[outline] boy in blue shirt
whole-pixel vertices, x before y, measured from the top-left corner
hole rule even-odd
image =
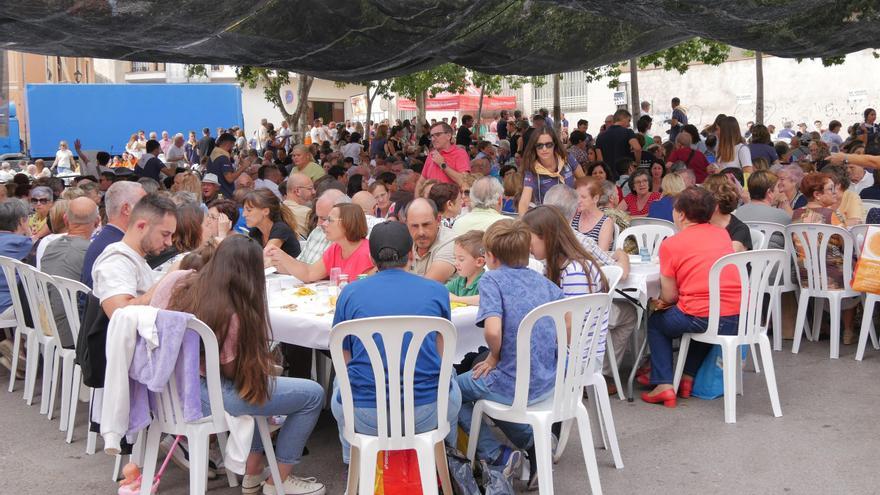
[[[530,231],[524,223],[518,220],[510,222],[496,222],[485,232],[484,241],[486,263],[490,270],[484,273],[479,282],[480,304],[476,320],[478,326],[484,327],[489,354],[485,360],[475,365],[471,371],[458,376],[458,384],[461,391],[462,406],[459,415],[459,425],[467,432],[470,428],[474,402],[480,398],[510,405],[514,399],[517,355],[516,349],[519,324],[529,311],[543,304],[564,298],[562,290],[541,274],[528,268],[531,237]],[[531,364],[528,403],[533,403],[546,399],[553,393],[557,359],[556,329],[552,321],[545,318],[537,322],[531,336]],[[495,465],[506,465],[505,473],[514,471],[521,460],[521,453],[501,444],[485,423],[477,440],[477,457]],[[530,449],[533,445],[531,426],[494,421],[514,444],[523,449]]]
[[[450,319],[450,299],[446,288],[438,282],[409,273],[405,270],[413,241],[405,225],[398,222],[385,222],[376,225],[372,230],[369,242],[371,256],[378,270],[376,274],[348,285],[343,289],[337,301],[333,324],[355,319],[385,316],[429,316]],[[358,338],[350,337],[343,343],[351,385],[356,419],[355,432],[376,435],[376,386],[370,359],[365,348]],[[415,433],[434,429],[437,425],[436,403],[440,368],[442,356],[438,345],[439,333],[433,338],[429,335],[421,344],[414,373],[415,413]],[[448,411],[445,419],[451,426],[447,441],[454,446],[457,432],[456,422],[461,400],[454,376],[445,386],[449,387]],[[350,447],[343,437],[344,419],[338,388],[333,394],[331,410],[338,423],[344,463],[349,464]],[[408,349],[410,337],[406,337],[402,349]],[[402,353],[399,366],[403,368],[406,354]],[[381,348],[381,338],[374,337]],[[444,352],[456,352],[453,348]]]

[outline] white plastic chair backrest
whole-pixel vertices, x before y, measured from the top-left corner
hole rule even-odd
[[[825,291],[838,289],[830,289],[828,283],[827,256],[830,241],[833,236],[839,237],[843,243],[841,248],[843,267],[843,290],[850,291],[853,269],[854,240],[852,234],[846,229],[832,225],[808,223],[799,223],[786,226],[786,238],[791,239],[789,250],[798,272],[802,270],[806,271],[807,287],[800,288]],[[801,245],[804,256],[803,267],[798,262],[798,253],[795,247],[796,243]],[[798,276],[797,281],[801,284],[802,277]]]
[[[600,267],[604,274],[608,284],[608,293],[612,293],[622,278],[623,274],[623,268],[615,265],[608,265]]]
[[[582,399],[582,388],[588,372],[592,373],[595,368],[594,362],[598,341],[606,313],[610,307],[612,297],[604,292],[566,298],[541,305],[529,312],[520,323],[517,334],[516,378],[515,391],[512,408],[519,411],[526,411],[529,395],[531,364],[531,339],[534,327],[539,321],[547,317],[551,318],[555,326],[556,342],[564,344],[558,346],[556,369],[553,397],[553,410],[552,414],[554,418],[569,418],[574,417],[575,412]],[[565,315],[570,313],[571,329],[571,337],[569,341]]]
[[[78,335],[81,324],[81,317],[78,304],[79,294],[81,293],[86,295],[90,293],[91,289],[81,282],[54,275],[55,287],[60,293],[68,323],[73,339],[74,345],[78,340]]]
[[[34,322],[38,329],[52,335],[52,339],[57,347],[61,349],[62,345],[56,320],[55,319],[50,297],[50,289],[57,294],[57,289],[55,286],[55,281],[52,276],[32,268],[24,280],[29,280],[28,276],[33,278],[36,303],[33,299],[29,298],[29,304],[31,305],[32,313],[36,313],[39,320]]]
[[[416,361],[424,339],[442,336],[444,352],[440,364],[436,405],[439,431],[448,432],[450,427],[446,422],[448,406],[448,394],[457,339],[457,330],[449,320],[437,317],[419,316],[389,316],[358,319],[339,323],[331,331],[329,346],[337,377],[345,422],[345,436],[352,439],[354,435],[354,408],[352,390],[343,351],[343,342],[347,337],[357,338],[369,356],[373,371],[374,384],[387,384],[387,388],[381,385],[375,387],[378,439],[391,445],[404,446],[407,439],[415,435],[415,400],[414,385]],[[377,339],[381,341],[385,357],[384,363]]]
[[[863,245],[868,228],[872,225],[866,224],[859,224],[853,226],[849,228],[849,230],[853,236],[854,242],[854,248],[857,254],[859,254]]]
[[[675,232],[679,231],[678,230],[674,223],[667,220],[655,218],[645,217],[637,217],[631,219],[630,223],[630,227],[640,226],[647,225],[652,225],[665,226],[671,228]]]
[[[714,263],[709,274],[710,308],[708,329],[705,335],[717,337],[720,314],[720,282],[722,275],[726,281],[737,276],[740,282],[740,309],[737,336],[742,337],[757,337],[758,332],[766,332],[770,316],[770,308],[774,307],[775,298],[778,294],[767,289],[779,284],[782,271],[778,267],[789,262],[788,254],[783,250],[773,250],[744,251],[724,256]],[[764,304],[764,296],[770,293],[770,305]]]
[[[617,244],[617,239],[619,238],[620,234],[620,228],[618,224],[614,221],[613,220],[615,219],[610,219],[612,220],[613,232],[612,246],[616,246]]]
[[[24,313],[19,293],[18,280],[17,274],[20,268],[25,263],[8,257],[0,256],[0,266],[6,279],[18,327],[23,329],[27,327],[25,320]]]
[[[863,208],[866,212],[873,208],[880,208],[880,200],[874,200],[862,199]]]
[[[218,344],[214,332],[204,323],[194,317],[187,322],[187,328],[196,332],[199,336],[204,350],[205,376],[210,404],[211,420],[216,431],[222,431],[226,429],[226,423],[221,386]],[[163,432],[172,433],[179,433],[185,431],[187,424],[184,418],[182,405],[179,396],[175,369],[163,391],[158,393],[150,392],[154,401],[156,410],[153,414],[154,421],[158,424]]]
[[[49,305],[48,298],[44,299],[38,286],[37,275],[39,272],[33,267],[24,263],[20,263],[17,268],[17,272],[26,296],[27,301],[33,327],[36,331],[43,335],[53,335],[57,338],[57,332],[54,332],[54,321]]]
[[[768,249],[769,237],[765,236],[760,230],[750,228],[750,232],[752,244],[752,250],[759,250]]]
[[[759,248],[754,245],[754,238],[753,241],[753,249],[767,249],[770,243],[771,239],[774,234],[778,234],[780,237],[785,238],[785,225],[773,222],[755,221],[744,222],[752,231],[757,230],[764,234],[764,247]]]
[[[665,238],[673,236],[676,232],[673,228],[663,225],[639,225],[627,228],[621,232],[616,241],[615,245],[616,249],[623,249],[625,240],[630,236],[634,237],[640,251],[645,246],[652,257],[657,255],[661,243]]]

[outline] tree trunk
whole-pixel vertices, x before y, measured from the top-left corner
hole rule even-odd
[[[366,94],[367,98],[366,107],[365,128],[366,126],[366,122],[370,120],[374,98],[375,98],[375,94],[371,96],[370,93],[370,87],[368,84],[366,87]]]
[[[422,92],[416,97],[417,115],[417,120],[418,124],[416,128],[417,130],[417,137],[421,137],[423,125],[427,122],[426,115],[426,102],[427,96],[426,92]]]
[[[560,93],[560,78],[559,74],[553,74],[553,109],[554,131],[559,135],[561,128],[561,116]]]
[[[476,124],[478,131],[478,135],[481,128],[481,124],[482,112],[484,97],[484,88],[480,87],[480,94],[477,112],[475,122],[476,120]],[[482,136],[479,137],[482,138]]]
[[[296,144],[303,142],[304,137],[308,124],[308,118],[306,110],[308,107],[308,98],[311,86],[314,81],[314,77],[298,73],[296,78],[297,84],[297,104],[293,113],[289,115],[288,122],[295,130],[293,139]],[[286,113],[282,104],[282,113]]]
[[[756,111],[755,120],[756,124],[764,124],[764,88],[763,65],[762,59],[763,55],[761,51],[756,51],[755,54],[756,82]]]
[[[632,58],[630,61],[630,82],[631,104],[632,123],[635,128],[640,115],[640,103],[638,83],[638,71],[637,58]]]

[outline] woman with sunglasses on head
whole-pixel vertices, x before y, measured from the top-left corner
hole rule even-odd
[[[523,169],[524,173],[523,188],[518,207],[518,212],[521,216],[533,205],[540,205],[549,189],[558,184],[564,184],[573,189],[575,178],[585,177],[584,171],[576,163],[570,161],[556,133],[550,127],[541,127],[533,131],[523,152]]]
[[[356,280],[359,275],[372,273],[375,269],[369,250],[369,243],[366,238],[368,232],[365,214],[359,206],[349,203],[341,203],[334,206],[327,217],[319,225],[325,233],[327,240],[332,243],[324,253],[321,259],[309,265],[296,259],[277,247],[270,246],[265,249],[265,257],[269,265],[277,268],[280,272],[290,274],[307,283],[327,279],[332,268],[340,268],[342,274],[348,275],[350,281]]]

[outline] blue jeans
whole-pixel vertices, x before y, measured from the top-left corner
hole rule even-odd
[[[270,397],[264,404],[258,405],[250,404],[241,398],[232,381],[221,377],[221,387],[225,410],[232,416],[252,415],[257,416],[267,416],[283,415],[287,416],[278,434],[275,450],[276,459],[279,463],[294,464],[299,462],[306,442],[315,426],[322,408],[324,396],[323,388],[314,381],[296,378],[274,377],[274,386],[271,390]],[[202,377],[201,390],[203,410],[210,414],[206,382]],[[251,452],[262,452],[263,448],[259,432],[255,428],[252,443]]]
[[[513,395],[508,396],[490,391],[485,381],[485,376],[478,379],[472,378],[472,370],[457,376],[458,385],[461,390],[462,404],[458,420],[459,424],[465,432],[470,432],[474,404],[477,400],[484,399],[503,404],[510,405],[513,401]],[[502,444],[496,437],[492,429],[488,426],[485,415],[483,421],[477,441],[476,457],[491,462],[498,458],[501,452]],[[531,447],[533,435],[531,426],[524,424],[511,423],[500,421],[493,422],[500,429],[511,442],[519,448],[524,449]],[[530,405],[544,400],[552,395],[553,389],[542,396],[528,402]]]
[[[681,311],[676,305],[665,310],[654,312],[648,320],[648,340],[651,352],[651,384],[672,384],[674,376],[673,353],[673,340],[680,337],[685,333],[704,333],[708,326],[708,317],[700,317],[689,315]],[[701,342],[691,341],[685,362],[684,373],[691,376],[695,375],[712,345]],[[718,333],[722,335],[735,335],[738,330],[738,315],[720,317]]]
[[[450,386],[447,410],[447,420],[450,425],[450,431],[445,440],[449,445],[455,446],[457,437],[457,425],[456,421],[461,405],[461,395],[455,380],[451,380]],[[376,408],[360,407],[354,407],[355,432],[367,435],[377,435],[377,417]],[[338,384],[334,381],[334,391],[332,395],[331,410],[338,424],[340,442],[342,446],[343,462],[348,465],[350,461],[350,445],[344,437],[344,416],[342,404],[339,398]],[[415,425],[415,432],[420,433],[437,428],[437,413],[436,402],[414,407]]]

